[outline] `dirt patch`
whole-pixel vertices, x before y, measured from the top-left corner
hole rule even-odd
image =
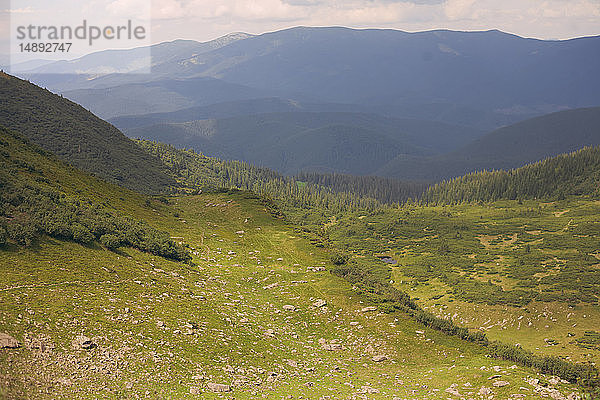
[[[540,230],[535,230],[531,231],[526,231],[527,234],[534,235],[538,235],[542,234],[542,231]]]
[[[511,245],[515,243],[518,238],[518,234],[514,232],[509,239],[503,240],[501,242],[492,244],[491,242],[495,242],[502,237],[499,235],[478,235],[477,237],[480,242],[486,249],[490,249],[495,246],[502,247],[506,247]]]

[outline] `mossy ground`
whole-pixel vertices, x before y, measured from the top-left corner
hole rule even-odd
[[[392,278],[398,288],[410,294],[423,307],[439,316],[452,319],[461,326],[483,330],[490,338],[521,345],[525,348],[540,353],[564,357],[577,362],[599,362],[600,356],[597,346],[585,346],[586,332],[597,332],[600,319],[599,297],[600,293],[600,224],[598,220],[600,202],[593,200],[569,199],[555,202],[529,201],[502,201],[486,204],[471,204],[437,207],[408,206],[364,215],[349,215],[339,219],[327,230],[336,246],[344,245],[365,256],[386,255],[393,257],[399,264],[393,268]]]
[[[487,357],[483,348],[427,329],[402,314],[359,312],[365,305],[349,284],[326,271],[331,267],[326,249],[315,247],[283,221],[270,215],[259,200],[246,193],[216,194],[171,198],[168,205],[153,200],[148,207],[141,198],[127,192],[105,195],[101,189],[96,196],[114,200],[111,206],[164,229],[192,248],[195,266],[177,263],[129,249],[110,252],[96,245],[88,247],[47,238],[28,249],[10,247],[0,250],[0,331],[13,335],[24,345],[19,349],[0,349],[1,381],[0,398],[276,398],[305,398],[434,399],[454,397],[445,391],[452,386],[464,397],[486,398],[478,393],[483,386],[491,388],[496,398],[505,398],[522,393],[527,399],[542,398],[525,379],[532,376],[549,382],[534,371]],[[73,349],[71,342],[80,333],[92,338],[98,347],[87,350]],[[216,394],[207,390],[207,382],[232,385],[232,393]],[[331,351],[324,349],[319,339],[339,341],[343,349]],[[573,386],[560,383],[556,384],[565,394],[576,390]],[[497,379],[510,383],[502,388],[491,386]],[[317,298],[327,300],[326,307],[314,307]],[[373,355],[386,355],[389,359],[374,363]],[[283,305],[294,305],[295,311],[285,310]]]

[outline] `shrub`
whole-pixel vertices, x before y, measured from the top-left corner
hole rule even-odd
[[[115,250],[122,246],[122,244],[123,244],[121,240],[118,236],[111,234],[105,234],[100,237],[100,241],[103,246],[110,250]]]
[[[2,226],[0,226],[0,246],[2,246],[6,244],[8,239],[8,235],[6,229]]]
[[[344,265],[348,262],[349,258],[349,256],[340,252],[335,252],[337,253],[332,254],[330,258],[333,264],[338,266],[343,265]]]
[[[24,246],[30,246],[33,241],[36,237],[39,231],[38,225],[27,216],[21,216],[16,218],[7,225],[8,236],[17,243]]]
[[[94,235],[84,226],[78,223],[74,223],[71,228],[72,232],[73,240],[76,242],[84,244],[88,244],[94,241],[95,239]]]

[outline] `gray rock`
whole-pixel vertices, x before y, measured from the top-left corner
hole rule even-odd
[[[388,357],[385,355],[376,355],[372,357],[372,360],[375,362],[381,362],[387,360]]]
[[[287,311],[293,311],[297,308],[295,306],[291,305],[283,305],[283,309]]]
[[[367,306],[369,307],[365,307],[360,310],[360,312],[367,312],[376,311],[377,309],[377,307],[375,306]]]
[[[265,336],[270,337],[274,337],[275,335],[275,331],[272,329],[268,329],[262,334]]]
[[[342,345],[338,343],[324,343],[326,344],[322,344],[322,349],[330,351],[333,351],[342,350]]]
[[[509,385],[509,382],[505,381],[495,381],[493,384],[494,387],[503,387]]]
[[[327,305],[327,303],[326,301],[322,299],[318,299],[313,303],[313,307],[314,306],[318,308],[322,307],[326,305]]]
[[[72,342],[72,346],[77,349],[91,349],[95,347],[96,347],[96,345],[91,339],[86,336],[82,335],[78,335]]]
[[[229,392],[231,391],[231,387],[228,385],[215,383],[209,382],[207,385],[208,389],[214,392]]]
[[[489,388],[485,387],[481,387],[478,393],[483,396],[490,395],[492,392]]]
[[[9,335],[5,333],[0,333],[0,348],[16,348],[21,347],[19,343],[16,339]]]

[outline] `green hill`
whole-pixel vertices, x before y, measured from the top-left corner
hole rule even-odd
[[[77,207],[71,218],[84,218],[90,208],[124,219],[113,225],[114,230],[143,226],[144,232],[165,231],[193,256],[191,264],[172,259],[130,242],[111,250],[107,243],[43,232],[24,245],[10,236],[0,247],[0,331],[19,341],[20,348],[0,348],[0,397],[38,399],[73,398],[220,398],[229,393],[239,399],[331,396],[381,398],[439,398],[440,393],[463,393],[467,396],[488,395],[507,397],[514,393],[536,399],[580,392],[580,388],[509,361],[493,358],[489,354],[506,357],[506,348],[491,343],[486,347],[457,338],[470,337],[470,333],[417,310],[404,294],[379,285],[390,278],[390,270],[370,257],[340,261],[328,248],[312,245],[301,230],[272,215],[269,203],[250,193],[238,191],[153,199],[103,181],[69,166],[10,131],[1,130],[2,225],[9,226],[32,216],[42,206],[26,193],[48,194],[53,206],[44,216],[58,216],[62,206]],[[529,357],[529,363],[560,374],[573,381],[586,367],[571,367],[557,359]],[[351,283],[335,274],[354,280],[358,275],[343,265],[369,267],[372,272]]]
[[[348,279],[359,290],[382,304],[383,309],[403,310],[424,323],[451,334],[478,340],[463,330],[467,327],[489,333],[488,338],[504,342],[495,353],[526,364],[546,368],[553,363],[528,351],[581,362],[598,360],[599,354],[594,346],[594,321],[598,315],[597,300],[597,202],[578,195],[559,202],[550,200],[506,201],[489,204],[463,204],[451,207],[408,204],[390,207],[357,201],[355,188],[362,180],[315,176],[293,183],[263,169],[261,173],[246,164],[220,161],[157,143],[141,142],[143,146],[161,158],[179,178],[193,185],[202,183],[205,176],[210,176],[213,182],[228,187],[248,188],[273,198],[289,219],[302,225],[303,231],[312,234],[315,243],[342,251],[332,259],[338,265],[333,272]],[[561,169],[551,162],[542,166],[540,176],[550,176]],[[381,258],[392,264],[392,275],[387,275],[375,258]],[[320,191],[321,183],[338,193]],[[565,155],[564,169],[575,156]],[[376,194],[385,182],[374,182]],[[412,296],[408,302],[398,287]],[[456,309],[459,313],[449,315],[446,309]],[[560,371],[564,367],[552,366],[549,370]],[[557,323],[557,315],[569,316]],[[545,324],[539,311],[544,309]],[[582,170],[574,167],[572,175]],[[369,190],[370,181],[366,181],[365,189]],[[581,379],[591,378],[585,372]],[[432,314],[445,320],[432,319]]]
[[[114,183],[139,191],[150,193],[158,193],[170,189],[174,183],[166,174],[160,161],[144,152],[118,130],[108,123],[98,118],[80,106],[72,102],[23,80],[1,73],[0,78],[0,125],[18,132],[34,143],[79,168]]]
[[[31,247],[43,234],[57,239],[70,240],[85,245],[100,243],[105,247],[114,250],[124,246],[130,246],[149,253],[183,261],[191,259],[184,248],[173,242],[167,233],[156,229],[115,207],[111,195],[115,193],[114,188],[100,180],[79,171],[34,145],[30,145],[23,137],[0,127],[0,182],[2,189],[0,193],[0,245],[12,243]],[[145,202],[149,207],[151,203],[148,198]],[[121,195],[120,200],[125,201]]]

